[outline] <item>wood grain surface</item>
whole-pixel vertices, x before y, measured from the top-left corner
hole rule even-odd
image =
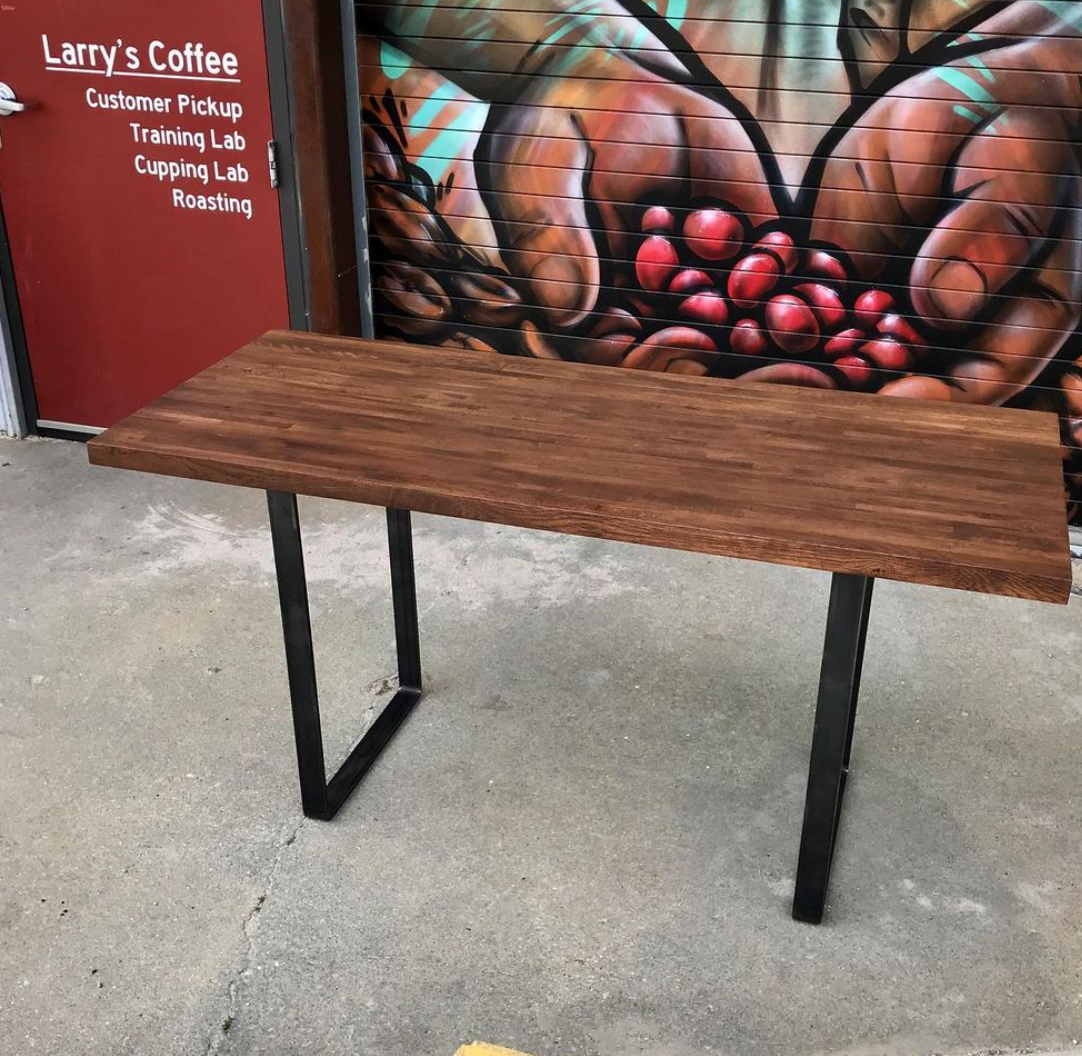
[[[90,462],[100,465],[334,498],[579,535],[1064,603],[1068,600],[1071,578],[1057,422],[1054,415],[660,374],[298,333],[272,331],[89,442]]]

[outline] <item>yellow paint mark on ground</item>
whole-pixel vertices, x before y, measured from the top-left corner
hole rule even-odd
[[[475,1042],[461,1047],[454,1056],[529,1056],[527,1054],[501,1047],[495,1046],[480,1042]]]

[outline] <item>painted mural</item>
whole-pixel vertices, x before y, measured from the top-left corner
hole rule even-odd
[[[1042,409],[1060,414],[1069,514],[1078,522],[1082,491],[1082,182],[1082,1],[1069,0],[385,0],[357,7],[367,186],[378,333],[440,346],[726,378]]]

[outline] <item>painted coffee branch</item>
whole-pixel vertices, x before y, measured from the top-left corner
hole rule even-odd
[[[689,375],[1041,410],[1059,416],[1068,513],[1077,523],[1082,502],[1082,183],[1076,130],[1082,120],[1082,2],[1078,0],[890,0],[803,0],[739,5],[693,0],[383,0],[368,4],[314,0],[199,0],[169,7],[132,0],[40,1],[0,6],[0,260],[8,349],[30,429],[82,436],[109,424],[264,330],[285,324],[345,334],[364,332],[427,345]]]

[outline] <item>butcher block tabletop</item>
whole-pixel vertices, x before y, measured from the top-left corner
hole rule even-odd
[[[252,342],[89,442],[92,464],[664,547],[1048,601],[1067,602],[1071,579],[1057,419],[1050,414],[673,375],[294,332],[271,332]]]

